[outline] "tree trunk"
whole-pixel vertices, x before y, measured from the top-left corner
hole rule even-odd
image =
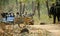
[[[23,5],[23,9],[22,14],[24,14],[25,8],[25,2]]]
[[[40,18],[40,3],[38,1],[37,5],[38,15],[39,20]]]
[[[36,2],[32,1],[32,11],[35,16],[36,7],[35,3]]]
[[[49,17],[49,9],[48,0],[46,2],[46,3],[48,14]]]
[[[0,19],[2,19],[1,13],[3,13],[3,10],[1,5],[0,8]]]
[[[22,2],[20,2],[20,16],[22,16]]]
[[[16,8],[18,12],[18,1],[16,0]]]

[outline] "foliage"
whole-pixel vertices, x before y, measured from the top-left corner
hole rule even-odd
[[[9,4],[9,0],[0,0],[0,5],[4,6],[8,4]]]
[[[18,2],[22,2],[25,3],[29,1],[27,0],[18,0]]]

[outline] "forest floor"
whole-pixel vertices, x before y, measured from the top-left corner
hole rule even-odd
[[[46,34],[50,36],[58,36],[56,35],[60,36],[60,24],[52,24],[50,25],[26,25],[26,27],[29,31],[29,36],[39,36],[39,34],[42,36],[46,36]],[[14,24],[16,25],[6,25],[2,26],[0,25],[0,36],[20,36],[22,34],[20,33],[22,28],[18,27],[18,24]],[[6,28],[5,29],[1,28],[2,27]],[[38,27],[37,28],[37,26],[38,26]],[[23,35],[24,35],[24,34],[23,33]]]

